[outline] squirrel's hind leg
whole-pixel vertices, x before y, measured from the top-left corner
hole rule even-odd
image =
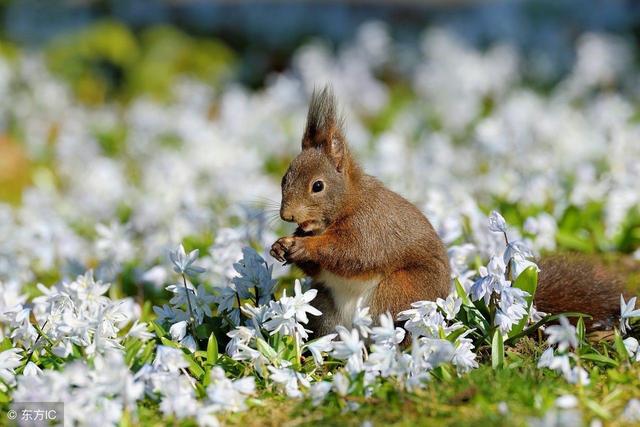
[[[371,312],[374,317],[374,322],[378,322],[379,315],[389,312],[395,320],[398,313],[411,307],[411,303],[423,300],[434,301],[438,298],[446,298],[449,292],[450,282],[448,271],[435,272],[425,267],[414,267],[399,270],[384,278],[376,290],[371,302]]]

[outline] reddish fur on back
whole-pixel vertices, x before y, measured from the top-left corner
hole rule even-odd
[[[591,315],[593,319],[584,319],[588,329],[610,329],[618,319],[620,312],[620,296],[624,291],[623,283],[618,276],[608,269],[596,258],[583,255],[571,254],[569,255],[555,255],[541,259],[538,264],[540,268],[539,282],[534,301],[537,309],[546,313],[580,312]]]

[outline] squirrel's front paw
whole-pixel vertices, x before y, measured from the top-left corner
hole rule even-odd
[[[270,253],[274,258],[281,262],[287,261],[288,262],[296,262],[305,260],[306,252],[301,238],[290,236],[279,238],[272,246]]]
[[[282,237],[275,242],[272,246],[270,252],[271,256],[277,260],[281,262],[285,262],[285,256],[290,245],[288,242],[289,239],[294,239],[291,237]]]

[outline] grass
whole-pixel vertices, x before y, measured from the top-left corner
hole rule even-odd
[[[594,420],[600,420],[607,426],[617,427],[637,425],[623,420],[619,417],[630,398],[638,397],[640,386],[640,364],[625,364],[606,370],[590,369],[591,385],[581,387],[569,384],[559,375],[549,370],[536,368],[536,363],[544,347],[534,339],[526,338],[508,351],[504,369],[492,370],[489,360],[483,360],[481,366],[467,374],[442,380],[435,378],[422,390],[410,393],[395,391],[391,385],[383,386],[379,392],[367,399],[355,397],[340,398],[332,396],[321,405],[314,407],[310,401],[291,399],[269,388],[262,391],[245,412],[218,415],[222,425],[244,427],[340,426],[360,426],[367,422],[374,426],[450,426],[454,427],[477,426],[528,426],[533,419],[541,418],[555,407],[557,398],[568,393],[579,398],[579,415],[585,426]],[[167,420],[162,421],[156,404],[140,409],[140,419],[130,425],[159,426],[167,425]],[[191,422],[176,421],[174,425],[187,426],[196,425]],[[355,403],[359,406],[355,409],[348,407]]]
[[[597,418],[612,426],[633,425],[616,418],[615,414],[620,414],[629,399],[637,396],[640,389],[640,369],[637,365],[619,368],[608,373],[600,373],[590,386],[580,389],[566,383],[563,378],[549,371],[536,369],[533,359],[528,357],[523,366],[513,369],[492,370],[490,366],[484,365],[466,375],[446,382],[435,380],[425,389],[411,394],[390,392],[384,397],[374,397],[354,411],[345,410],[345,401],[334,400],[322,406],[314,407],[308,402],[297,402],[286,398],[267,395],[261,397],[262,403],[243,413],[232,414],[220,420],[228,426],[358,426],[367,420],[374,425],[411,426],[525,426],[532,417],[541,417],[554,406],[555,399],[564,394],[574,394],[580,398],[583,420],[587,422]]]

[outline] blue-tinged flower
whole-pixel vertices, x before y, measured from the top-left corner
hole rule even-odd
[[[568,383],[574,384],[589,385],[590,381],[588,373],[585,369],[580,366],[575,366],[569,370],[564,371],[563,373]]]
[[[552,345],[557,344],[560,352],[566,351],[569,347],[576,348],[578,347],[578,339],[576,333],[576,327],[569,322],[566,317],[562,316],[559,319],[560,325],[553,325],[546,328],[545,332],[548,336],[547,342]]]
[[[205,272],[205,269],[201,267],[193,265],[198,258],[199,254],[199,250],[197,249],[193,250],[187,255],[182,244],[180,244],[174,251],[170,251],[169,255],[174,267],[174,271],[180,274],[195,275]]]
[[[329,392],[331,391],[332,387],[332,383],[327,381],[318,381],[320,382],[313,383],[310,388],[309,393],[313,406],[317,406],[321,404],[324,400]]]
[[[258,305],[267,304],[271,299],[277,280],[272,279],[272,270],[273,266],[268,266],[265,260],[251,247],[245,247],[242,249],[243,257],[239,262],[232,264],[239,275],[231,280],[235,285],[241,299],[252,298],[253,292],[257,292],[257,301]]]
[[[551,346],[544,351],[539,360],[537,366],[539,368],[545,368],[545,367],[549,368],[551,365],[554,359],[554,350]]]

